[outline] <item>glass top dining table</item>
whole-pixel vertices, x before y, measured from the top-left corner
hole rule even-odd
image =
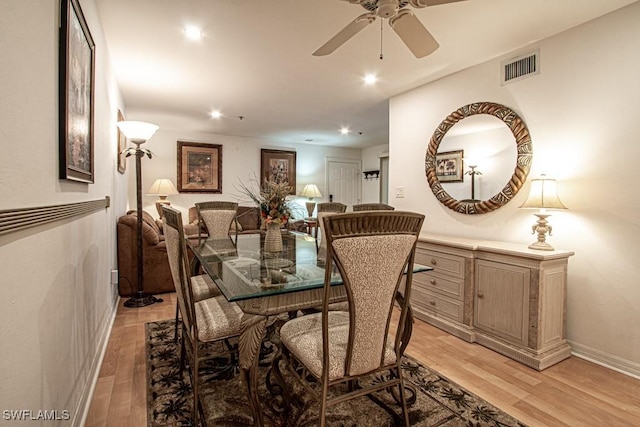
[[[200,267],[209,275],[227,300],[235,302],[244,313],[240,324],[239,349],[239,364],[247,389],[256,427],[264,425],[258,391],[258,362],[261,343],[266,334],[267,325],[272,323],[269,319],[320,306],[323,300],[326,262],[319,253],[316,239],[308,234],[293,232],[282,232],[282,252],[265,252],[264,233],[247,234],[221,239],[187,239],[189,247],[194,253],[192,271],[195,275]],[[346,301],[347,297],[340,274],[332,266],[331,285],[328,298],[330,303]],[[414,264],[413,272],[428,271],[431,267]],[[406,339],[408,343],[411,328],[408,328]]]
[[[323,288],[326,262],[318,255],[316,239],[309,234],[294,232],[282,232],[283,250],[279,252],[266,252],[264,244],[264,233],[247,234],[221,239],[210,238],[199,240],[189,240],[189,244],[198,262],[219,288],[228,301],[239,301],[319,288]],[[332,285],[342,285],[342,278],[334,266],[331,281]],[[414,264],[414,273],[433,269],[431,267]]]

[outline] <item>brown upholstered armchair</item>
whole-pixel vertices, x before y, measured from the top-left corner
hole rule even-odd
[[[156,294],[170,292],[175,290],[170,270],[164,236],[159,226],[149,213],[143,211],[143,271],[144,291],[148,294]],[[124,297],[133,295],[137,290],[138,285],[137,280],[137,212],[129,211],[126,215],[119,217],[117,225],[117,251],[118,273],[118,287],[119,295]]]

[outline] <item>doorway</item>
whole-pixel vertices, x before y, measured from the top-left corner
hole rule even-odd
[[[361,200],[361,160],[355,160],[332,158],[327,157],[326,160],[327,197],[328,201],[339,202],[347,205],[347,212],[355,204],[359,204]]]
[[[386,156],[380,156],[380,176],[379,180],[380,186],[380,190],[379,198],[380,202],[385,204],[389,204],[388,199],[389,201],[388,194],[389,193],[388,188],[389,158],[387,154]]]

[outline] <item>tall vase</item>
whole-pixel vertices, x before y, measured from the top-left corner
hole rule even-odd
[[[266,225],[266,233],[264,243],[264,252],[281,252],[283,249],[283,245],[282,236],[279,223],[272,222],[267,224]]]

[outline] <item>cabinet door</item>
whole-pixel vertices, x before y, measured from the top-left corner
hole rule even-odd
[[[474,323],[475,327],[503,339],[519,345],[527,345],[527,337],[529,314],[530,269],[484,260],[476,260],[476,277],[475,312]]]

